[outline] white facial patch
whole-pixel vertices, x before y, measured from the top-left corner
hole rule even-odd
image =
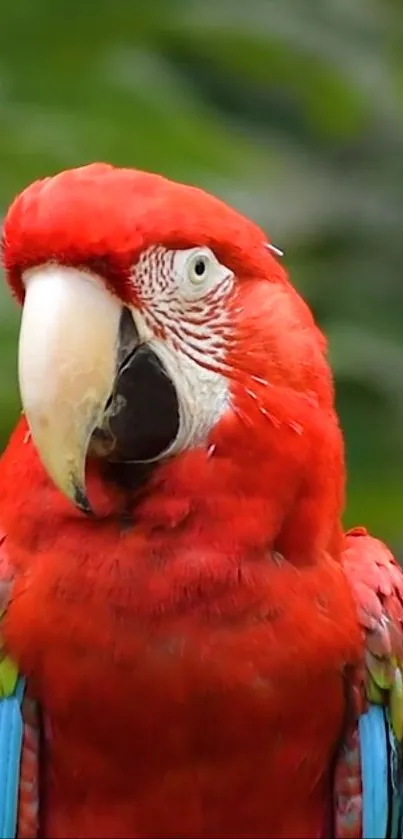
[[[231,327],[227,301],[234,284],[234,275],[228,268],[220,263],[209,248],[203,247],[181,250],[168,250],[162,247],[153,247],[143,252],[133,271],[133,284],[141,300],[141,313],[137,308],[131,311],[141,339],[151,347],[163,364],[176,389],[180,408],[180,426],[177,438],[164,455],[173,454],[204,442],[208,434],[229,406],[228,378],[222,373],[231,338]]]

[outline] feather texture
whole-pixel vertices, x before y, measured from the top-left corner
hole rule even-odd
[[[340,839],[360,839],[363,834],[363,820],[364,808],[358,720],[359,715],[363,713],[373,704],[381,705],[387,710],[386,727],[389,719],[393,733],[385,732],[389,764],[386,782],[387,798],[385,806],[384,821],[387,826],[392,823],[395,800],[402,796],[403,778],[401,759],[403,699],[401,688],[402,680],[403,610],[403,573],[388,548],[380,541],[370,536],[364,527],[350,530],[346,535],[343,556],[343,565],[356,601],[358,617],[362,630],[366,648],[361,667],[356,672],[349,686],[351,701],[350,722],[337,760],[335,778],[335,802],[336,836]],[[374,761],[374,774],[380,785],[384,784],[380,753]],[[394,744],[387,741],[394,736]],[[401,801],[396,804],[401,809]],[[372,802],[365,802],[369,807]]]
[[[228,406],[199,445],[155,466],[153,472],[123,471],[89,458],[86,489],[99,517],[90,519],[71,507],[52,485],[39,460],[22,417],[0,464],[0,518],[14,581],[2,628],[7,652],[25,675],[44,715],[44,738],[41,762],[45,794],[40,806],[39,833],[44,839],[122,837],[327,837],[333,834],[334,773],[336,765],[336,817],[340,837],[346,829],[351,801],[354,812],[348,828],[356,837],[362,809],[355,727],[359,710],[365,706],[366,665],[368,691],[383,690],[397,731],[401,732],[400,695],[401,578],[393,561],[370,543],[359,553],[363,532],[343,538],[341,520],[344,497],[344,455],[324,337],[269,249],[262,230],[210,195],[150,174],[96,164],[35,183],[13,202],[4,224],[3,257],[9,283],[21,303],[24,297],[23,270],[47,262],[86,268],[125,304],[139,309],[152,330],[151,303],[156,289],[146,287],[150,254],[203,245],[211,248],[235,280],[226,287],[225,324],[219,356],[228,384]]]

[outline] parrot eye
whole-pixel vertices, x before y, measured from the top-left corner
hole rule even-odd
[[[175,252],[175,272],[182,296],[189,299],[199,298],[223,281],[233,277],[232,272],[224,265],[219,262],[214,254],[208,247],[204,248],[196,248]]]
[[[197,285],[205,281],[205,278],[208,271],[209,264],[207,256],[203,254],[196,254],[190,261],[188,271],[188,275],[191,282],[197,284]]]

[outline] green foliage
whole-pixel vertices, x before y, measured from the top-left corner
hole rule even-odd
[[[398,545],[402,540],[403,483],[399,466],[403,453],[403,301],[401,228],[403,216],[403,8],[400,0],[221,0],[152,0],[148,2],[77,0],[3,0],[0,34],[0,205],[4,210],[15,193],[33,179],[63,168],[98,159],[155,170],[211,189],[259,221],[286,252],[286,265],[329,337],[331,359],[336,374],[338,403],[347,441],[350,480],[347,522],[363,520]],[[4,288],[0,293],[0,446],[4,444],[19,411],[16,383],[16,346],[18,315]]]

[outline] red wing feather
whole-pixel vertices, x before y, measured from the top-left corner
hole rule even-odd
[[[399,741],[403,740],[403,696],[401,668],[403,664],[403,572],[391,553],[384,543],[370,536],[364,528],[356,528],[346,533],[343,560],[344,569],[355,597],[359,619],[365,641],[365,659],[357,684],[352,686],[357,701],[355,710],[357,715],[365,711],[368,702],[388,706],[393,727]],[[361,839],[363,806],[361,778],[360,748],[357,716],[347,731],[336,763],[334,782],[335,822],[335,836],[339,839]]]
[[[357,528],[348,532],[345,538],[344,567],[356,599],[359,619],[365,633],[367,678],[366,683],[368,699],[375,702],[384,702],[388,704],[398,698],[402,681],[401,670],[403,663],[403,572],[386,545],[379,540],[372,537],[362,528]],[[403,736],[403,690],[401,700],[393,710],[399,715],[399,720],[393,712],[393,725],[400,741]]]

